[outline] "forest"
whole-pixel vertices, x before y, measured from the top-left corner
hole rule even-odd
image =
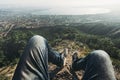
[[[26,28],[28,27],[20,27],[16,25],[16,27],[12,29],[6,37],[1,37],[0,40],[0,66],[1,68],[7,66],[13,66],[18,63],[19,59],[22,54],[27,43],[32,36],[36,35],[40,35],[46,38],[51,46],[54,47],[62,41],[66,40],[73,41],[78,44],[79,48],[80,47],[82,43],[84,48],[84,46],[88,48],[86,49],[91,49],[87,51],[89,52],[84,54],[88,54],[91,50],[105,50],[110,56],[113,62],[114,67],[119,73],[120,69],[120,38],[119,33],[120,35],[119,28],[119,24],[115,25],[100,23],[80,23],[82,24],[76,23],[71,23],[67,25],[66,24],[64,25],[46,26],[44,27]],[[8,78],[3,75],[0,75],[0,80],[3,80]]]
[[[87,46],[92,50],[101,49],[101,50],[105,50],[110,55],[112,60],[113,60],[113,64],[118,68],[120,67],[120,45],[119,47],[120,40],[119,38],[115,39],[116,38],[109,37],[105,35],[98,35],[99,33],[95,35],[94,33],[90,34],[88,34],[89,32],[88,30],[86,34],[80,27],[66,27],[58,26],[60,27],[53,26],[55,27],[44,27],[32,29],[28,29],[24,28],[16,29],[12,30],[8,36],[4,38],[0,38],[0,67],[9,65],[13,65],[17,63],[19,59],[19,58],[23,52],[25,46],[30,38],[34,35],[41,35],[45,37],[49,42],[52,47],[53,47],[58,43],[63,40],[69,40],[77,42],[79,44],[83,43],[83,44]]]

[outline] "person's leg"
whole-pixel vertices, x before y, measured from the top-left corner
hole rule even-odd
[[[29,41],[22,56],[21,57],[15,72],[13,78],[13,80],[48,80],[49,76],[48,78],[48,64],[47,66],[48,60],[48,49],[46,44],[46,40],[42,37],[37,35],[33,37],[32,37]]]
[[[60,65],[60,62],[61,64],[63,60],[61,58],[59,54],[55,53],[52,52],[52,49],[49,48],[48,44],[45,38],[42,37],[38,35],[34,36],[29,40],[29,41],[22,56],[21,57],[15,72],[13,78],[13,80],[49,80],[48,71],[48,58],[53,58],[49,60],[52,60],[52,62],[57,64],[58,61]],[[51,52],[49,51],[51,50]],[[55,57],[52,57],[53,56]]]
[[[85,72],[82,80],[116,80],[115,77],[113,68],[109,55],[104,51],[100,50],[96,50],[96,51],[91,52],[89,55],[82,59],[77,59],[79,60],[74,61],[73,66],[73,70],[78,70],[82,69],[86,71]]]
[[[60,67],[62,67],[64,64],[65,55],[63,54],[58,53],[60,52],[54,51],[48,44],[48,61]]]

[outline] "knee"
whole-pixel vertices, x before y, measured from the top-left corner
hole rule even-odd
[[[29,40],[44,40],[45,38],[39,35],[35,35]]]
[[[109,57],[108,53],[103,50],[96,50],[92,52],[91,51],[91,55],[93,55],[95,57],[99,59],[104,59],[102,60],[106,59],[107,59],[107,60],[111,58]]]
[[[30,39],[28,44],[32,46],[35,46],[45,44],[47,42],[45,38],[39,35],[36,35],[34,36]]]

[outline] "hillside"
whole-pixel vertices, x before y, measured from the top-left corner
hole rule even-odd
[[[69,49],[69,53],[67,58],[67,62],[66,66],[61,69],[55,76],[53,80],[64,80],[71,80],[71,78],[76,77],[71,75],[70,69],[69,65],[71,64],[71,56],[74,51],[78,51],[79,53],[79,57],[83,57],[84,56],[88,53],[93,50],[101,49],[106,51],[110,56],[113,63],[117,79],[120,80],[120,19],[119,10],[118,12],[114,11],[109,13],[101,14],[81,15],[37,15],[42,10],[35,9],[37,10],[29,9],[31,10],[23,9],[25,10],[13,9],[1,9],[0,7],[0,80],[10,80],[13,74],[17,63],[18,63],[19,59],[22,54],[25,47],[25,46],[30,38],[34,35],[41,35],[45,37],[48,41],[51,46],[56,50],[60,52],[63,52],[64,48],[68,48]],[[81,79],[83,71],[81,71],[77,73],[79,79]],[[50,63],[51,66],[49,70],[53,70],[57,67],[56,66]],[[33,14],[36,13],[38,13],[37,14]]]
[[[55,71],[56,68],[58,68],[54,65],[50,63],[49,64],[49,69],[50,73],[52,71],[54,71],[54,73],[56,73],[54,76],[52,80],[59,80],[57,79],[62,80],[73,80],[73,78],[78,78],[80,80],[81,80],[81,79],[83,75],[83,71],[78,71],[73,75],[70,70],[70,66],[72,62],[72,58],[73,52],[78,51],[78,53],[79,57],[83,57],[89,53],[90,51],[90,49],[83,45],[84,46],[79,47],[79,46],[76,42],[68,40],[64,40],[60,42],[55,46],[54,45],[54,49],[62,53],[64,50],[64,48],[68,48],[68,54],[67,59],[66,63],[67,62],[65,66],[61,69],[57,69],[59,70],[56,72]],[[11,80],[12,77],[15,69],[16,67],[16,65],[12,65],[14,66],[11,66],[0,68],[0,73],[0,80],[4,80],[8,79],[6,80]],[[118,80],[120,79],[120,74],[117,70],[116,72],[116,76]],[[1,76],[5,76],[3,77],[1,77]]]
[[[96,35],[105,36],[112,38],[118,38],[116,39],[120,38],[120,34],[119,36],[120,32],[120,24],[116,22],[117,23],[114,23],[110,22],[112,23],[98,22],[93,22],[91,23],[85,23],[71,24],[71,25],[75,27],[81,31],[85,33]]]
[[[70,67],[68,67],[72,62],[72,54],[74,51],[78,51],[79,53],[79,57],[82,57],[86,55],[86,53],[90,52],[88,51],[90,50],[84,47],[86,46],[79,47],[76,42],[71,41],[67,40],[63,40],[63,41],[57,44],[54,48],[56,50],[60,52],[60,53],[63,52],[64,48],[68,48],[69,52],[67,58],[67,62],[65,67],[56,74],[53,80],[59,80],[57,79],[62,80],[72,80],[71,77],[72,79],[72,74],[71,74],[69,69],[68,68]],[[0,80],[5,80],[3,79],[11,80],[12,77],[15,69],[16,67],[16,65],[12,65],[14,66],[11,66],[0,68]],[[56,66],[52,64],[49,64],[49,70],[52,71],[56,68]],[[79,73],[80,78],[81,76],[81,74]],[[3,75],[4,77],[5,78],[2,77]],[[10,78],[7,78],[8,77]]]
[[[10,33],[6,38],[1,39],[1,48],[0,48],[2,55],[0,55],[1,56],[0,61],[1,66],[0,71],[0,76],[1,80],[6,78],[7,79],[5,76],[7,76],[11,77],[14,71],[16,63],[18,62],[19,58],[22,53],[25,46],[30,37],[31,37],[36,34],[38,34],[46,37],[52,47],[56,50],[60,52],[62,52],[64,48],[68,48],[69,50],[68,60],[70,63],[67,64],[61,71],[56,74],[53,80],[57,80],[59,78],[62,80],[67,80],[69,77],[69,80],[71,80],[71,77],[73,77],[70,72],[69,65],[71,63],[71,56],[74,51],[78,51],[79,53],[79,57],[85,56],[88,53],[92,50],[97,49],[102,49],[108,52],[112,59],[117,78],[120,79],[120,67],[119,63],[120,63],[119,59],[120,59],[119,53],[120,51],[119,49],[112,40],[112,39],[107,37],[89,34],[84,33],[79,30],[79,28],[67,27],[40,27],[42,28],[28,29],[24,28],[19,29],[15,29],[12,31]],[[78,72],[77,74],[81,79],[82,75],[82,71],[80,72]],[[50,68],[49,66],[50,70],[56,69],[55,68],[55,66],[53,64]],[[65,75],[67,76],[62,76]]]

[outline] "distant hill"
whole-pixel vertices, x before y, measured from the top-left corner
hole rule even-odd
[[[71,24],[72,26],[76,26],[74,27],[85,33],[96,35],[105,36],[112,38],[120,38],[120,24],[118,23],[112,23],[114,24],[109,23],[95,22],[91,23],[87,23],[79,24]]]

